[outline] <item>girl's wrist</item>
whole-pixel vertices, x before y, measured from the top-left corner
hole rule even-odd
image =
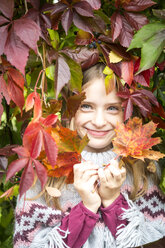
[[[91,205],[87,204],[84,202],[83,201],[83,205],[89,210],[95,213],[97,213],[100,206],[97,205],[99,204],[95,204]]]
[[[102,206],[105,208],[109,206],[120,196],[120,192],[118,192],[114,195],[112,195],[114,196],[109,199],[102,199]]]

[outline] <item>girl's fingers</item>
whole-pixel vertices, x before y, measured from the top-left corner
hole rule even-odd
[[[92,186],[90,187],[94,186],[95,183],[98,179],[99,178],[98,175],[95,175],[91,176],[89,180],[88,179],[88,183]],[[91,189],[92,191],[92,188]]]
[[[90,162],[84,162],[86,163],[75,164],[73,170],[74,168],[74,178],[75,182],[77,179],[77,181],[80,180],[87,180],[91,177],[90,176],[97,173],[97,170],[99,166],[94,164]]]
[[[106,183],[107,180],[106,179],[105,172],[103,168],[99,168],[101,169],[98,169],[98,175],[101,182]]]
[[[90,176],[98,175],[98,174],[97,170],[88,170],[84,172],[82,176],[82,179],[86,181],[87,181],[92,177]]]

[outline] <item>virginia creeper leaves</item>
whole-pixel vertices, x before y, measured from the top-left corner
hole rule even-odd
[[[59,2],[55,4],[54,5],[51,9],[51,14],[53,19],[57,19],[60,17],[56,14],[61,14],[61,23],[64,29],[66,34],[67,34],[72,22],[79,28],[87,32],[92,32],[91,29],[91,27],[89,27],[89,22],[83,17],[87,17],[87,18],[95,16],[93,14],[93,10],[98,8],[100,4],[100,1],[97,0],[96,4],[94,1],[87,1],[83,0],[85,1],[81,1],[70,3],[70,1]],[[63,15],[62,13],[63,11]]]
[[[121,45],[125,47],[129,47],[130,44],[133,37],[134,31],[134,30],[138,30],[143,26],[148,23],[146,16],[136,13],[137,12],[142,11],[147,8],[155,4],[155,2],[148,0],[132,0],[128,2],[120,1],[119,0],[117,4],[116,2],[117,11],[112,14],[111,19],[112,38],[114,42],[118,37],[118,39]],[[119,10],[117,9],[120,9],[122,5],[123,9],[123,16]]]
[[[155,97],[152,93],[147,90],[143,89],[139,90],[131,89],[130,90],[126,88],[126,89],[117,93],[118,96],[124,99],[123,103],[124,111],[124,120],[126,120],[130,118],[133,112],[133,105],[137,106],[140,110],[141,114],[145,117],[150,113],[152,112],[152,107],[151,103],[154,105],[158,106],[158,103]]]
[[[14,2],[13,0],[7,1],[2,0],[1,6],[0,8],[3,14],[11,20],[11,22],[9,26],[9,20],[7,25],[0,27],[0,42],[1,40],[2,44],[0,47],[0,56],[4,53],[7,57],[8,61],[17,68],[24,74],[24,71],[29,53],[29,50],[32,49],[37,53],[37,41],[39,40],[40,32],[40,28],[34,21],[29,19],[29,18],[22,17],[19,19],[12,21],[13,12],[14,8]]]

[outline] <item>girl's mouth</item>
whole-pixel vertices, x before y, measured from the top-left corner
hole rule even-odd
[[[109,130],[103,131],[102,130],[100,131],[88,129],[86,128],[87,129],[87,133],[93,136],[102,137],[106,135],[107,135],[108,132],[109,134]]]

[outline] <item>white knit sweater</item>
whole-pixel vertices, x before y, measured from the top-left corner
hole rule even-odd
[[[128,193],[132,186],[132,179],[131,175],[127,173],[127,177],[126,180],[122,186],[121,191],[128,202],[130,209],[124,211],[121,218],[128,220],[128,226],[119,226],[117,230],[117,237],[115,240],[108,228],[102,222],[98,221],[88,239],[82,247],[85,248],[126,248],[139,246],[162,238],[165,234],[165,197],[158,188],[152,182],[149,178],[149,187],[147,193],[142,197],[141,197],[133,203],[128,197]],[[63,214],[69,214],[69,208],[73,207],[81,201],[79,194],[75,190],[73,185],[68,185],[62,190],[62,195],[60,200],[63,211],[58,210],[47,207],[44,198],[42,197],[34,201],[29,201],[24,199],[18,200],[16,210],[16,216],[14,240],[14,248],[28,248],[26,247],[35,248],[56,248],[54,247],[62,248],[69,247],[64,243],[64,238],[68,235],[67,231],[59,233],[59,228]],[[82,153],[82,158],[87,161],[91,161],[101,166],[104,164],[108,164],[110,160],[116,156],[112,151],[102,152],[104,153],[92,153],[84,151]],[[38,183],[26,193],[26,198],[32,198],[40,192],[40,183]]]

